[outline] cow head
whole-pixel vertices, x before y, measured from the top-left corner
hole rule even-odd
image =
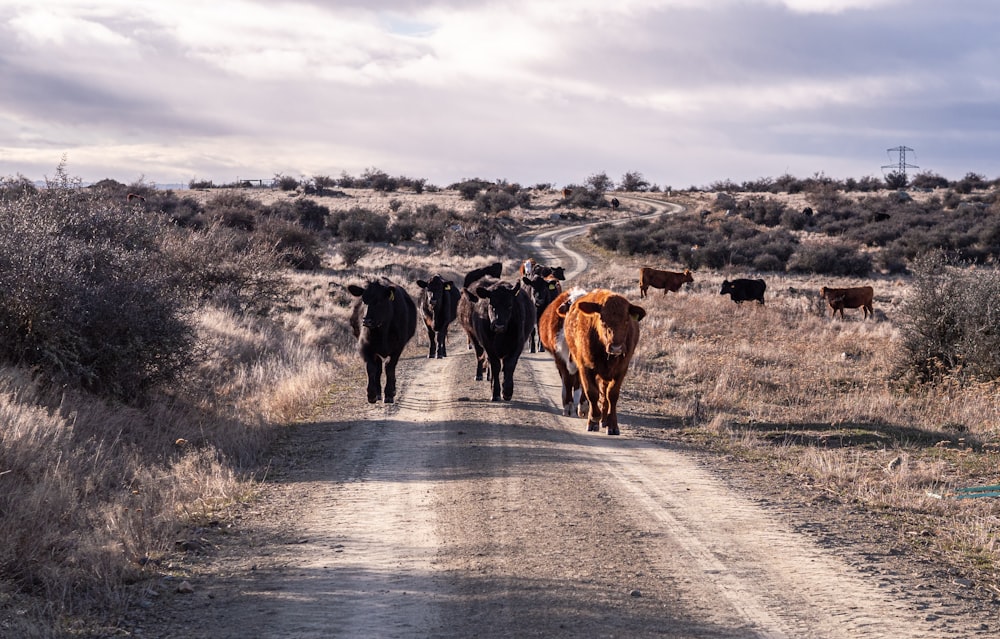
[[[422,289],[429,307],[436,310],[444,303],[453,287],[453,283],[449,280],[445,280],[439,275],[434,275],[429,281],[419,280],[417,282],[418,286]]]
[[[575,304],[579,312],[596,316],[598,320],[595,325],[599,337],[608,355],[612,357],[625,356],[628,345],[628,339],[632,330],[632,322],[639,322],[647,315],[644,308],[631,304],[623,296],[611,296],[604,303],[582,300]]]
[[[727,280],[724,280],[720,293],[720,294],[724,295],[725,294],[734,292],[734,288],[731,282]]]
[[[693,283],[693,276],[690,270],[691,269],[685,269],[683,273],[683,282],[688,283]]]
[[[545,278],[536,274],[532,276],[525,276],[521,280],[528,288],[534,302],[536,309],[540,312],[544,310],[562,291],[561,286],[557,280]]]
[[[360,298],[361,303],[365,305],[364,313],[362,317],[362,326],[369,328],[378,328],[392,319],[395,298],[395,287],[387,285],[377,281],[372,281],[365,288],[355,285],[348,285],[348,291],[354,296]]]
[[[490,330],[496,333],[502,333],[506,332],[514,312],[516,296],[520,293],[521,282],[519,281],[514,285],[500,283],[489,287],[483,286],[477,287],[475,294],[478,298],[488,300],[488,318],[490,325]]]

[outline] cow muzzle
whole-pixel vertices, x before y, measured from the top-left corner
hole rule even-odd
[[[619,344],[609,344],[606,350],[609,356],[614,357],[620,357],[624,355],[625,350],[623,345]]]
[[[378,328],[381,326],[381,322],[379,322],[373,319],[367,317],[362,319],[362,326],[368,328]]]
[[[491,325],[491,330],[496,333],[505,333],[507,329],[507,324],[498,322],[492,322]]]

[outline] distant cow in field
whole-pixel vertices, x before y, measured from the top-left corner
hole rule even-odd
[[[607,427],[607,435],[619,435],[617,404],[622,384],[640,336],[639,323],[646,313],[643,308],[632,304],[624,297],[609,290],[599,289],[582,296],[565,312],[564,331],[571,358],[578,368],[583,392],[589,402],[588,431],[599,431],[601,427]]]
[[[385,278],[368,282],[365,288],[355,285],[348,286],[349,292],[357,298],[350,321],[353,332],[358,341],[358,351],[365,362],[368,376],[367,397],[369,403],[374,403],[383,398],[381,383],[383,361],[385,366],[384,403],[393,403],[396,392],[396,366],[404,347],[415,333],[417,314],[415,303],[404,289]]]
[[[536,273],[535,275],[522,277],[521,281],[526,286],[534,305],[536,320],[532,327],[529,339],[529,348],[531,353],[536,352],[536,335],[540,335],[538,325],[542,314],[553,301],[562,291],[560,281],[551,276],[544,277]],[[545,348],[540,339],[537,339],[537,349],[544,352]]]
[[[564,200],[568,200],[569,199],[573,192],[572,190],[568,188],[564,188],[561,193]]]
[[[739,304],[745,301],[756,300],[759,304],[764,305],[764,296],[766,288],[766,284],[764,280],[760,279],[737,279],[732,281],[724,280],[720,293],[721,295],[729,294],[732,300]]]
[[[470,339],[475,350],[477,359],[476,381],[482,380],[485,371],[492,382],[492,401],[511,400],[513,393],[513,374],[535,320],[533,304],[528,293],[522,289],[520,281],[514,284],[482,277],[473,290],[463,288],[458,308],[459,320]]]
[[[648,287],[663,289],[665,295],[668,291],[677,292],[684,283],[693,283],[693,277],[690,270],[686,269],[682,272],[675,272],[655,269],[648,267],[640,268],[639,278],[640,298],[646,297]]]
[[[563,412],[564,416],[571,416],[574,410],[582,418],[587,410],[582,400],[582,389],[577,367],[571,358],[564,330],[565,316],[572,304],[587,293],[584,289],[577,287],[572,290],[560,293],[544,311],[539,319],[538,326],[539,340],[553,357],[562,382],[562,392]]]
[[[478,280],[485,277],[489,277],[497,279],[501,278],[502,267],[502,263],[497,262],[485,267],[475,269],[467,273],[463,281],[463,288],[467,288]]]
[[[146,199],[144,196],[138,194],[132,193],[128,193],[126,199],[130,203],[134,200],[140,202],[145,203]]]
[[[616,198],[612,198],[610,202],[612,210],[616,210],[618,209],[620,205],[620,201]]]
[[[844,308],[863,308],[863,320],[873,315],[873,289],[870,285],[865,287],[835,288],[821,287],[821,297],[827,300],[831,308],[831,317],[835,317],[839,310],[841,319],[844,319]]]
[[[452,281],[443,279],[440,275],[436,274],[429,280],[417,280],[417,284],[422,290],[418,306],[426,328],[429,341],[429,358],[443,358],[447,356],[446,341],[449,326],[457,317],[457,309],[460,296],[460,292],[458,288]]]

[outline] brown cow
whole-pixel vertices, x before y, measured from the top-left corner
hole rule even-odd
[[[575,409],[578,416],[583,417],[587,408],[582,400],[582,390],[577,367],[570,356],[564,332],[564,323],[565,315],[571,305],[587,293],[584,289],[577,287],[570,291],[561,292],[546,308],[540,316],[538,326],[539,340],[545,349],[552,354],[562,382],[563,415],[571,416]],[[561,316],[558,311],[559,307],[565,307]]]
[[[598,289],[583,296],[565,311],[564,331],[571,358],[578,368],[583,392],[589,402],[588,431],[597,431],[606,426],[608,435],[619,435],[619,430],[616,410],[622,383],[639,339],[639,321],[647,314],[643,308],[632,304],[624,297],[607,289]]]
[[[668,291],[677,292],[684,283],[693,283],[693,277],[690,270],[686,268],[683,273],[659,270],[648,267],[641,267],[639,276],[640,298],[646,297],[647,289],[650,287],[664,289],[664,296]]]
[[[565,200],[569,199],[573,192],[572,190],[568,188],[564,188],[562,191],[562,198]]]
[[[837,312],[840,312],[841,319],[844,319],[844,308],[863,308],[863,320],[873,315],[873,289],[870,285],[865,287],[837,288],[821,287],[821,297],[827,300],[832,310],[831,317],[835,317]]]

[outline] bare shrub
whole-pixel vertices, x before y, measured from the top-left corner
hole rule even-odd
[[[966,380],[992,380],[1000,377],[1000,271],[993,269],[972,270],[939,252],[921,257],[915,264],[912,293],[903,306],[900,319],[902,350],[901,367],[921,381],[934,381],[950,374]]]
[[[122,202],[109,202],[98,195],[66,184],[43,190],[36,195],[0,204],[0,356],[7,362],[37,367],[52,381],[71,384],[103,395],[132,400],[154,385],[174,379],[191,359],[192,332],[188,319],[189,295],[168,267],[170,260],[160,248],[165,231],[157,219],[128,210]]]

